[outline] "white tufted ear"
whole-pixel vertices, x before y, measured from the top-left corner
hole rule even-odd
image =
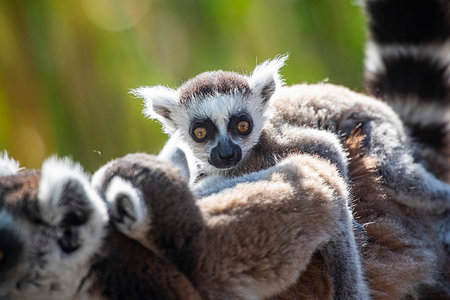
[[[136,240],[141,241],[146,240],[146,233],[150,230],[151,222],[150,208],[145,203],[141,191],[130,182],[118,176],[113,177],[108,186],[105,193],[107,204],[110,210],[112,218],[111,219],[118,230],[127,236]]]
[[[99,225],[107,220],[107,214],[105,205],[98,195],[91,186],[89,182],[89,176],[85,173],[80,165],[67,158],[60,159],[56,157],[51,157],[44,162],[41,169],[41,176],[38,195],[39,203],[39,212],[46,223],[53,225],[60,223],[64,217],[71,213],[83,217],[79,214],[85,213],[90,215],[94,214],[95,218],[99,219]]]
[[[5,151],[4,151],[0,153],[0,177],[14,174],[21,170],[19,163],[13,159],[9,157],[7,152]]]
[[[101,247],[102,240],[105,234],[105,226],[109,220],[105,204],[89,183],[89,176],[85,174],[81,166],[67,158],[63,159],[59,159],[55,157],[51,157],[44,162],[41,169],[38,197],[35,210],[36,215],[45,223],[59,231],[57,242],[61,250],[73,261],[82,260],[90,256]]]
[[[179,96],[177,91],[173,89],[167,87],[161,86],[154,86],[152,87],[141,87],[137,89],[132,90],[131,93],[138,97],[143,98],[145,106],[143,112],[145,116],[152,119],[156,119],[161,122],[165,129],[168,133],[172,133],[175,129],[174,130],[175,125],[173,119],[172,113],[174,108],[176,108],[179,104]]]
[[[284,83],[278,71],[285,65],[285,61],[289,58],[287,54],[282,56],[278,56],[271,60],[267,60],[256,67],[253,72],[249,79],[250,88],[254,94],[261,96],[263,103],[266,103],[274,93],[277,88],[281,87]]]

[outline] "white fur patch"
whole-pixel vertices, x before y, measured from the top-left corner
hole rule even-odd
[[[278,56],[271,60],[267,60],[260,64],[256,66],[249,79],[249,83],[252,90],[258,87],[265,85],[272,80],[274,80],[276,84],[277,89],[285,84],[279,72],[279,71],[284,65],[289,56],[287,53],[286,55],[282,55]]]
[[[20,165],[19,163],[12,158],[9,157],[7,152],[3,151],[0,155],[0,177],[14,174],[20,171],[21,170]]]
[[[123,195],[130,199],[131,201],[133,213],[135,220],[128,218],[123,218],[124,222],[123,223],[115,222],[117,229],[127,236],[145,244],[147,239],[145,234],[151,229],[151,217],[149,213],[149,208],[145,203],[141,192],[138,188],[134,187],[132,183],[116,175],[111,181],[106,190],[106,200],[113,216],[119,217],[119,213],[117,210],[117,206],[116,202],[119,196]]]
[[[418,46],[414,45],[407,45],[393,44],[382,46],[372,41],[369,41],[366,46],[366,55],[365,66],[368,71],[374,73],[380,72],[385,70],[385,66],[382,57],[387,56],[393,57],[398,56],[424,57],[428,57],[436,59],[440,61],[445,65],[450,64],[450,39],[445,42],[437,44],[437,43],[422,45]],[[450,72],[450,68],[448,68],[446,72]]]
[[[65,185],[69,182],[73,180],[77,181],[82,185],[87,196],[90,200],[94,210],[100,219],[104,221],[107,220],[107,215],[106,208],[103,202],[89,184],[89,176],[84,172],[82,167],[68,158],[59,159],[55,157],[51,157],[44,162],[42,166],[38,197],[42,215],[45,221],[51,224],[55,224],[59,223],[64,214],[63,208],[59,202],[61,198]]]
[[[167,87],[161,86],[154,86],[152,87],[141,87],[137,89],[131,91],[131,93],[135,95],[144,99],[144,108],[143,112],[145,116],[151,119],[155,119],[159,121],[163,124],[165,130],[169,133],[173,131],[173,127],[174,125],[170,118],[167,118],[167,113],[173,110],[178,104],[179,95],[177,91],[173,89]]]
[[[72,298],[84,276],[89,272],[93,256],[101,248],[106,231],[105,227],[108,221],[108,216],[105,204],[90,185],[88,179],[81,166],[67,158],[61,159],[52,156],[44,162],[41,169],[41,177],[38,195],[39,212],[46,223],[55,229],[62,230],[59,225],[66,212],[67,207],[63,207],[64,203],[60,202],[66,183],[74,181],[82,186],[86,199],[92,207],[92,213],[87,222],[78,226],[80,248],[70,253],[65,253],[57,246],[55,240],[49,241],[49,245],[53,246],[52,251],[46,253],[46,265],[41,278],[37,279],[38,285],[30,285],[24,293],[30,296],[23,296],[24,299],[65,299]],[[52,292],[51,287],[53,282],[57,283],[65,289]],[[28,247],[32,249],[37,245],[32,243],[35,237],[31,236]],[[33,230],[27,234],[33,234]]]

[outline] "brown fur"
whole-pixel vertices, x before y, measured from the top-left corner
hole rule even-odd
[[[91,271],[91,275],[92,285],[90,295],[90,300],[99,297],[110,300],[133,299],[173,299],[200,300],[201,298],[191,283],[181,271],[170,261],[155,255],[133,240],[129,239],[119,232],[112,226],[108,226],[108,233],[103,246],[99,253],[101,257],[94,264]]]
[[[329,274],[326,266],[320,253],[316,252],[313,256],[305,271],[300,276],[296,283],[288,288],[287,290],[269,299],[274,300],[288,300],[292,299],[315,300],[313,299],[329,300],[333,300],[333,280]]]
[[[216,93],[227,94],[238,92],[244,95],[248,95],[250,93],[250,89],[246,77],[237,73],[220,71],[216,71],[212,72],[205,72],[184,83],[179,89],[180,99],[180,103],[188,103],[192,98],[201,99],[206,97],[215,95]]]
[[[380,178],[376,176],[376,160],[367,156],[362,146],[364,137],[359,130],[347,140],[347,145],[351,159],[350,168],[354,198],[354,211],[357,219],[364,227],[367,232],[368,241],[364,248],[364,257],[363,262],[371,291],[374,299],[400,299],[407,293],[415,294],[419,284],[426,282],[432,282],[438,267],[438,261],[443,255],[434,224],[433,216],[417,209],[413,209],[396,203],[385,194],[380,183]]]
[[[118,232],[113,226],[109,225],[106,229],[107,233],[103,245],[95,257],[88,256],[84,257],[86,265],[91,266],[91,271],[82,264],[78,266],[80,273],[88,275],[82,282],[75,282],[73,286],[78,288],[79,293],[64,285],[64,281],[59,282],[58,271],[64,273],[64,269],[58,269],[55,277],[54,270],[46,270],[46,261],[42,261],[39,270],[39,276],[47,276],[52,280],[55,291],[47,290],[44,284],[40,293],[37,284],[35,290],[40,299],[100,299],[104,300],[123,299],[174,299],[201,300],[200,296],[185,275],[169,260],[156,256],[141,245]],[[36,204],[38,197],[41,178],[41,172],[26,170],[12,175],[0,177],[0,212],[6,211],[12,218],[13,225],[20,226],[21,238],[32,235],[35,240],[41,240],[39,244],[23,244],[22,248],[32,247],[36,249],[13,249],[17,251],[25,250],[18,260],[6,273],[0,260],[0,299],[36,299],[25,292],[21,295],[21,290],[16,290],[16,282],[20,281],[24,275],[19,275],[28,270],[20,270],[25,266],[31,264],[25,260],[31,260],[30,253],[48,251],[49,244],[55,246],[57,237],[49,223],[43,226]],[[2,297],[1,293],[10,292],[4,290],[4,276],[9,280],[18,277],[10,288],[11,296]],[[71,266],[66,263],[65,268],[77,268],[77,266]],[[0,233],[2,234],[4,229],[0,226]],[[58,289],[63,290],[57,295]]]
[[[368,156],[363,146],[364,136],[362,129],[357,127],[344,142],[350,157],[349,172],[353,198],[353,208],[356,219],[359,223],[364,225],[366,236],[358,239],[363,255],[362,261],[373,299],[401,299],[408,294],[415,296],[428,295],[436,291],[430,288],[421,290],[419,285],[424,282],[432,282],[437,272],[445,272],[445,264],[438,265],[438,261],[445,261],[446,257],[437,238],[433,217],[422,212],[403,206],[392,201],[383,190],[379,178],[376,174],[378,161]],[[322,260],[315,257],[295,285],[291,286],[288,290],[271,299],[330,299],[332,288],[331,281]],[[444,299],[449,295],[442,291],[440,295],[433,294],[436,299]]]
[[[257,182],[245,182],[216,194],[196,200],[196,205],[188,200],[181,203],[177,198],[173,201],[152,188],[143,190],[154,231],[148,232],[146,239],[150,241],[157,230],[166,230],[152,221],[157,219],[160,224],[165,224],[168,217],[176,228],[178,223],[185,224],[192,222],[198,224],[197,216],[179,207],[182,205],[198,207],[205,223],[202,232],[194,237],[190,246],[196,245],[194,250],[185,242],[182,234],[167,237],[174,240],[161,249],[164,254],[169,245],[179,248],[174,251],[183,256],[183,251],[195,254],[196,266],[191,273],[190,278],[201,295],[207,299],[244,298],[253,296],[264,297],[291,285],[308,264],[315,249],[328,240],[338,222],[342,210],[346,209],[346,193],[345,185],[334,167],[324,160],[301,155],[287,158],[284,162],[264,172]],[[174,192],[170,181],[166,184],[159,182],[163,173],[170,170],[150,156],[146,161],[139,155],[130,155],[116,161],[111,167],[113,172],[106,171],[102,182],[108,182],[114,176],[131,179],[135,187],[145,187],[152,184]],[[172,218],[170,212],[175,210],[183,211],[184,215],[177,219]],[[319,274],[325,281],[330,279],[312,268],[310,272]],[[141,159],[141,166],[134,165],[130,168],[130,161],[135,162]],[[144,174],[142,170],[147,170],[144,176],[132,179],[133,174]],[[160,207],[164,207],[167,213],[161,214]]]

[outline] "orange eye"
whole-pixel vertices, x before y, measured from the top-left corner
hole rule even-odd
[[[193,132],[196,138],[201,139],[199,140],[206,138],[207,132],[207,130],[206,129],[202,127],[197,127],[199,128],[196,128]]]
[[[247,121],[240,121],[237,125],[237,129],[240,133],[244,133],[248,131],[250,126],[249,122]]]

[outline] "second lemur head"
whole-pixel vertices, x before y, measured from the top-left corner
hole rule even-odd
[[[190,165],[209,173],[233,168],[244,160],[258,142],[266,119],[266,110],[269,100],[277,89],[283,84],[279,71],[284,64],[288,56],[282,56],[264,62],[256,67],[250,76],[241,75],[233,72],[218,71],[202,73],[191,79],[175,90],[164,86],[144,87],[133,90],[134,94],[145,99],[145,115],[161,122],[165,131],[172,136],[176,135],[181,147],[187,155]]]

